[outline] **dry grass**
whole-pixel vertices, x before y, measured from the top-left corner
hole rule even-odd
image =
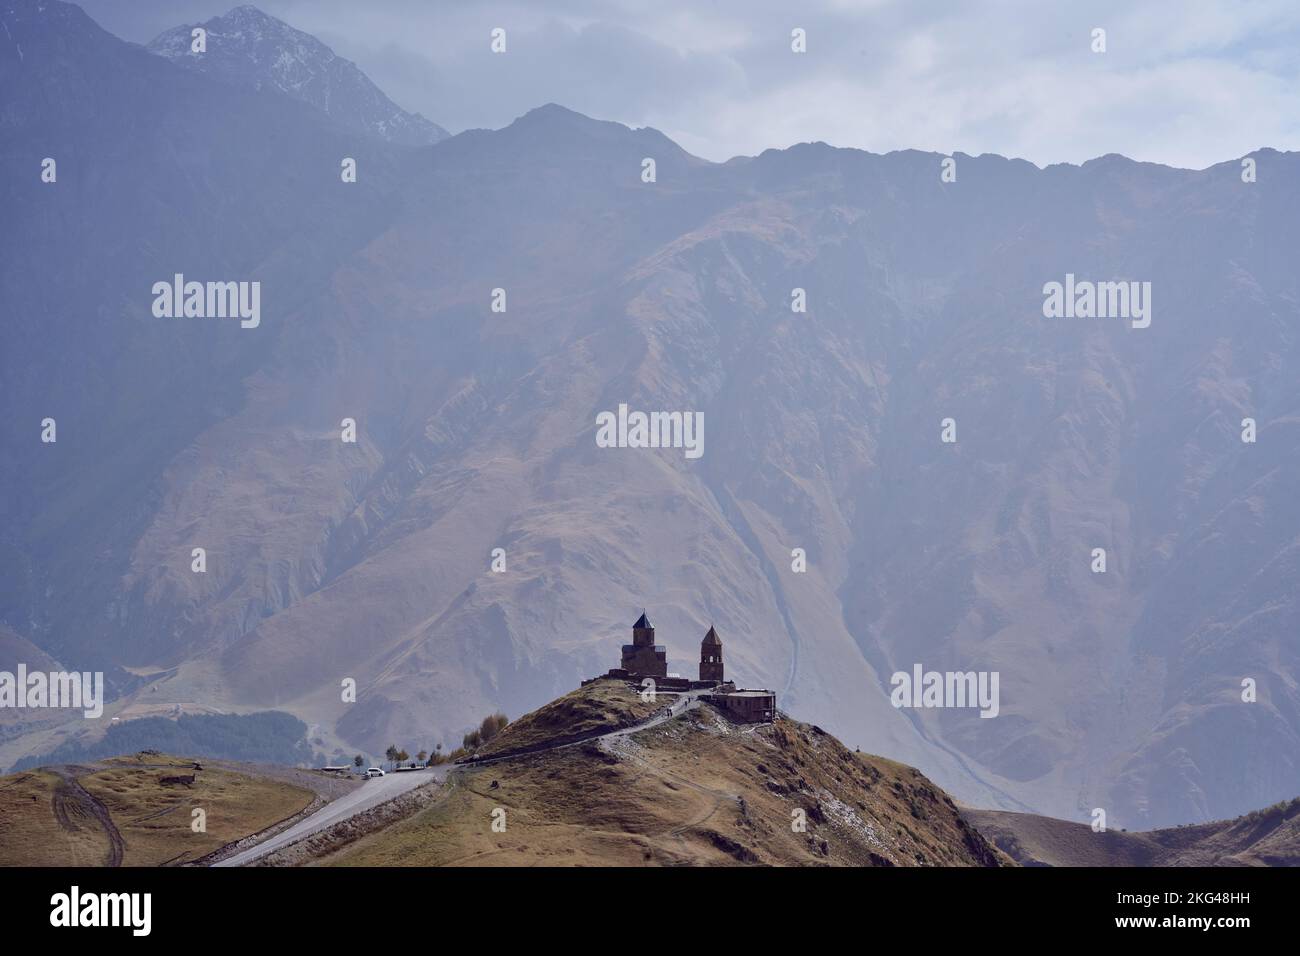
[[[1222,866],[1253,865],[1300,866],[1300,799],[1279,804],[1235,819],[1145,832],[1109,831],[1095,834],[1089,825],[1030,814],[967,809],[966,816],[986,837],[1022,864],[1077,867]]]
[[[33,770],[0,778],[0,866],[44,866],[48,865],[97,866],[103,863],[109,853],[109,838],[92,817],[73,812],[69,817],[68,825],[60,825],[54,811],[55,795],[62,783],[61,777],[47,771]]]
[[[442,801],[322,859],[325,864],[344,865],[1005,865],[1010,862],[967,825],[945,794],[912,768],[851,753],[835,739],[814,728],[782,719],[773,725],[734,725],[708,706],[630,738],[582,745],[454,775]],[[505,810],[506,831],[493,832],[493,811]],[[802,811],[807,832],[794,831],[795,811]]]
[[[80,783],[106,806],[127,844],[123,865],[149,866],[195,860],[234,840],[259,831],[306,808],[315,797],[310,791],[276,782],[251,777],[224,770],[208,769],[198,773],[192,788],[158,783],[160,777],[181,772],[155,771],[126,768],[116,768],[80,778]],[[192,830],[193,810],[200,809],[205,815],[206,832],[197,833]]]
[[[225,844],[265,828],[307,807],[315,797],[310,791],[278,781],[215,768],[193,771],[189,760],[162,757],[110,759],[89,768],[61,768],[0,778],[0,865],[104,865],[112,860],[116,841],[121,865],[142,866],[183,863],[203,856]],[[192,787],[161,784],[162,776],[196,775]],[[205,832],[193,831],[194,809],[205,811]]]
[[[1137,867],[1156,865],[1160,850],[1145,834],[1124,832],[1111,829],[1104,833],[1094,833],[1090,825],[1029,814],[980,810],[965,810],[965,815],[990,841],[1023,865],[1102,867],[1106,866]]]
[[[662,709],[669,697],[662,694],[658,703],[647,703],[623,681],[601,680],[571,692],[512,722],[496,737],[477,751],[480,755],[487,756],[559,740],[574,739],[631,725],[649,716],[657,709]]]

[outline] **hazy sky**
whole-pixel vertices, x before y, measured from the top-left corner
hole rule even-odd
[[[265,0],[259,7],[316,36],[356,63],[398,103],[456,132],[471,127],[500,127],[535,106],[554,101],[592,116],[660,129],[693,153],[716,160],[813,139],[880,152],[904,148],[1019,156],[1037,163],[1077,162],[1114,151],[1141,160],[1200,168],[1265,146],[1300,150],[1300,3],[1295,0],[1149,0],[958,2],[907,0],[552,0],[525,2],[442,0]],[[86,0],[82,6],[106,28],[124,38],[144,42],[169,26],[206,19],[233,6],[226,0]],[[508,53],[491,54],[488,35],[495,26],[507,30]],[[791,53],[789,35],[795,26],[807,30],[807,54]],[[1105,54],[1090,50],[1095,26],[1107,30]]]

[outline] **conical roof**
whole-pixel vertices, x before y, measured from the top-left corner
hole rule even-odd
[[[722,643],[713,626],[711,625],[702,642],[705,645],[716,645],[720,646]]]
[[[633,626],[636,629],[653,629],[653,625],[649,621],[646,614],[643,609],[641,616]]]

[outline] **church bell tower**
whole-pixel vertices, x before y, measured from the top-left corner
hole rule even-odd
[[[724,670],[722,658],[722,644],[712,624],[701,644],[701,655],[699,671],[699,680],[704,681],[714,681],[720,683],[724,682]]]

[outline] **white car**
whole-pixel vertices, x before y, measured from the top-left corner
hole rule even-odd
[[[366,778],[385,777],[385,772],[380,768],[372,767],[366,770],[365,775]]]

